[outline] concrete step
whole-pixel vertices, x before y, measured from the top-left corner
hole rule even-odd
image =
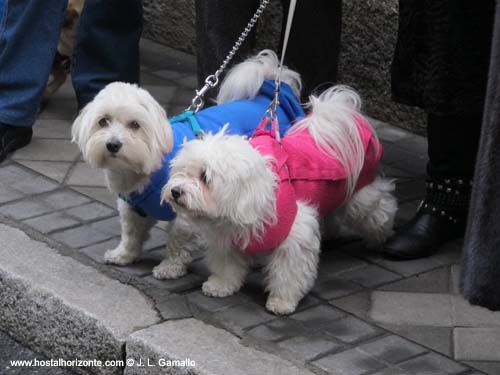
[[[136,289],[104,275],[92,268],[84,265],[69,257],[60,255],[45,243],[33,240],[20,230],[4,225],[0,225],[0,316],[0,328],[51,358],[115,360],[122,360],[126,338],[136,330],[158,323],[160,319],[151,302]],[[96,367],[89,370],[102,374],[121,374],[121,367]]]

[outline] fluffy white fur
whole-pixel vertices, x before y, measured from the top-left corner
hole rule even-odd
[[[239,249],[245,247],[250,237],[261,234],[266,222],[272,222],[276,219],[274,190],[276,178],[264,157],[242,137],[220,133],[186,143],[172,163],[172,176],[162,192],[162,198],[169,201],[176,209],[180,216],[197,227],[208,246],[206,258],[211,274],[202,289],[206,295],[221,297],[230,295],[241,289],[253,258]],[[364,161],[364,150],[354,119],[360,107],[360,99],[354,91],[345,87],[334,87],[318,97],[311,97],[312,116],[289,131],[307,127],[322,150],[340,159],[350,174],[347,182],[350,194],[343,206],[323,221],[325,232],[345,233],[347,229],[358,234],[372,247],[382,243],[391,232],[397,205],[392,193],[394,189],[394,182],[378,178],[371,184],[352,194]],[[266,288],[269,293],[266,305],[267,309],[277,314],[289,314],[295,310],[299,302],[313,286],[316,279],[320,249],[320,220],[316,209],[305,202],[299,202],[297,215],[287,239],[269,255],[265,271]]]
[[[108,187],[113,193],[127,195],[135,191],[142,191],[149,181],[151,174],[160,168],[164,156],[173,149],[172,131],[164,110],[147,91],[131,84],[120,82],[108,84],[81,112],[74,122],[72,129],[73,142],[77,143],[85,160],[93,166],[104,170]],[[238,65],[229,72],[221,87],[218,101],[222,103],[234,100],[251,99],[256,96],[264,80],[274,78],[278,68],[278,60],[273,51],[265,50],[256,56]],[[105,252],[105,261],[110,264],[127,265],[137,260],[141,254],[144,241],[148,238],[150,230],[155,223],[154,219],[138,215],[128,204],[118,198],[118,206],[122,229],[121,241],[117,248]],[[153,270],[153,276],[162,279],[176,278],[185,274],[191,259],[190,252],[199,245],[190,230],[180,218],[171,224],[165,260]],[[300,92],[300,78],[298,74],[285,68],[283,81],[289,83],[298,97]],[[119,149],[116,153],[109,150],[110,144],[119,145]]]
[[[257,55],[248,59],[232,68],[222,83],[217,98],[218,105],[243,98],[252,98],[256,96],[264,80],[271,79],[275,79],[279,63],[277,55],[272,50],[263,50]],[[299,73],[283,67],[281,75],[281,80],[290,86],[295,96],[299,99],[302,86]]]
[[[349,198],[353,192],[364,163],[364,149],[362,141],[358,133],[355,117],[359,112],[361,108],[361,100],[358,94],[347,86],[337,85],[323,92],[319,97],[311,96],[308,106],[312,108],[314,116],[305,118],[292,128],[291,132],[298,131],[306,127],[311,135],[316,141],[320,148],[340,161],[346,170],[350,172],[347,179],[347,197]],[[329,126],[329,124],[334,124],[337,126]]]

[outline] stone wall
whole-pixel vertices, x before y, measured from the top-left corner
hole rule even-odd
[[[343,7],[342,34],[342,44],[339,71],[339,83],[347,84],[357,89],[363,97],[365,105],[364,109],[367,114],[378,119],[422,134],[425,130],[423,112],[417,109],[396,104],[391,100],[390,89],[390,66],[397,34],[398,14],[398,0],[344,0]],[[144,36],[176,49],[194,54],[195,38],[194,0],[144,0],[145,14],[145,29]],[[278,37],[281,25],[281,6],[279,0],[273,0],[270,7],[265,11],[257,28],[257,49],[268,48],[278,49]]]

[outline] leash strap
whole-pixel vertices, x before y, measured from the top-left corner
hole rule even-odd
[[[277,119],[264,116],[256,128],[254,132],[254,136],[258,134],[266,133],[275,138],[277,135],[279,138],[279,127]],[[269,122],[271,126],[270,129],[270,134],[268,130],[266,132]]]
[[[286,28],[285,31],[281,58],[279,70],[279,74],[278,78],[280,77],[286,51],[290,33],[291,31],[291,27],[295,10],[297,0],[291,0],[287,18]]]
[[[281,75],[285,56],[292,24],[297,0],[291,0],[288,12],[287,20],[284,37],[281,55],[281,58],[276,78],[275,79],[275,90],[274,97],[267,110],[264,116],[270,119],[272,124],[272,128],[275,132],[275,138],[280,142],[279,124],[277,118],[277,109],[279,105],[279,101],[281,80]],[[267,126],[267,121],[265,123]]]

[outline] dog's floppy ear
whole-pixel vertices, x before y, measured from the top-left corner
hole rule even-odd
[[[94,103],[90,102],[82,109],[74,121],[72,125],[71,134],[72,132],[72,142],[78,145],[79,148],[82,152],[85,159],[86,151],[86,144],[90,134],[90,130],[92,126],[91,122],[92,120],[93,104]]]
[[[265,164],[259,165],[251,163],[249,164],[240,164],[237,172],[239,178],[233,178],[230,176],[232,172],[228,170],[226,177],[230,180],[239,181],[239,184],[231,183],[226,184],[226,192],[228,200],[227,205],[229,206],[227,214],[233,223],[237,223],[243,225],[251,225],[265,221],[273,221],[275,218],[275,198],[274,191],[277,183],[276,177],[270,168],[266,168]]]
[[[264,205],[268,204],[262,199],[263,197],[255,185],[259,185],[251,182],[240,187],[239,200],[236,204],[236,207],[230,212],[232,213],[231,217],[231,221],[245,225],[250,225],[263,220],[262,214]]]
[[[139,89],[140,104],[145,108],[149,115],[151,124],[152,125],[151,130],[154,132],[155,138],[162,153],[166,153],[170,151],[169,126],[166,112],[162,106],[152,97],[150,93],[143,89]]]
[[[72,142],[78,144],[81,137],[80,138],[80,133],[83,121],[83,119],[85,116],[85,108],[81,110],[76,118],[73,123],[72,126],[71,132],[72,136]]]

